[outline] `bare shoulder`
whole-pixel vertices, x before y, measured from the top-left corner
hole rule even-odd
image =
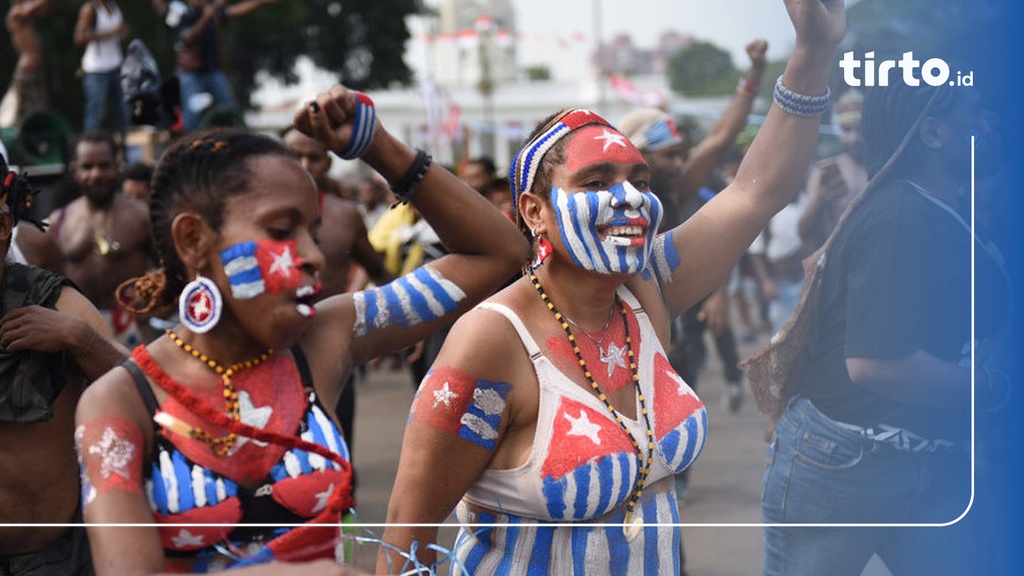
[[[514,301],[506,298],[495,297],[466,313],[456,321],[448,335],[435,365],[442,364],[455,367],[481,378],[512,383],[521,380],[521,371],[529,366],[529,355],[512,321],[501,312],[502,307],[519,317]]]
[[[147,438],[151,435],[147,432],[152,429],[153,425],[139,391],[131,375],[126,368],[119,366],[110,370],[85,389],[79,401],[76,412],[76,424],[81,425],[101,416],[117,416],[125,418],[135,423]]]

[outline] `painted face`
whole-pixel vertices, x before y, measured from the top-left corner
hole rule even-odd
[[[608,190],[568,193],[561,188],[553,188],[551,194],[552,205],[555,209],[562,241],[573,262],[581,268],[607,274],[619,273],[636,274],[645,268],[662,215],[662,204],[652,192],[642,193],[627,181],[615,185]]]

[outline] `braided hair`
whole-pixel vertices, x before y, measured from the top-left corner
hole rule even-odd
[[[173,302],[189,280],[188,271],[177,253],[170,225],[181,212],[189,211],[197,213],[213,231],[219,231],[223,223],[223,208],[227,198],[248,192],[254,172],[250,164],[252,160],[265,156],[294,157],[280,142],[268,136],[233,128],[221,128],[193,133],[173,143],[164,153],[155,168],[151,184],[150,217],[150,231],[162,267],[139,278],[128,280],[117,289],[118,299],[123,307],[136,314],[145,314]]]
[[[10,214],[15,224],[23,220],[32,224],[42,231],[46,229],[45,224],[32,213],[32,199],[37,190],[32,186],[24,175],[20,175],[10,169],[4,157],[0,154],[0,213]],[[5,252],[9,245],[4,247]]]

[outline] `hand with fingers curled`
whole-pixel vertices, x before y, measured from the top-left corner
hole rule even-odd
[[[328,91],[319,94],[315,100],[309,102],[296,113],[294,123],[300,132],[318,140],[341,157],[348,160],[359,158],[368,150],[378,132],[382,129],[376,117],[376,112],[372,99],[364,93],[351,90],[341,85],[336,85]]]

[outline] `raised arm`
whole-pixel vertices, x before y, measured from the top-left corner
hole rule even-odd
[[[224,4],[224,12],[227,17],[235,17],[247,15],[266,5],[276,4],[279,0],[248,0],[232,4]],[[218,5],[222,4],[220,1]]]
[[[359,156],[386,179],[398,195],[409,201],[433,228],[448,251],[446,255],[387,285],[369,291],[324,300],[318,308],[341,319],[338,328],[353,334],[352,359],[358,363],[417,342],[464,312],[498,288],[515,273],[527,257],[528,244],[515,226],[481,195],[443,167],[432,165],[424,152],[417,153],[388,133],[376,119],[369,98],[353,93],[342,86],[336,86],[296,114],[295,125],[299,130],[319,140],[342,157]]]
[[[683,224],[672,231],[665,246],[652,256],[656,260],[663,257],[668,264],[659,282],[671,316],[680,313],[698,301],[724,280],[729,271],[773,214],[782,209],[796,192],[810,162],[817,139],[821,113],[827,106],[827,101],[818,100],[813,107],[792,104],[799,96],[820,97],[827,92],[828,73],[832,55],[845,30],[845,12],[843,0],[784,0],[796,32],[796,44],[781,81],[785,89],[782,100],[789,103],[787,111],[774,102],[734,181]],[[813,115],[799,115],[793,112],[809,112],[813,108]]]
[[[680,193],[683,199],[689,198],[707,181],[725,150],[735,141],[736,137],[745,126],[762,82],[762,76],[767,63],[766,52],[769,44],[764,40],[755,40],[745,48],[751,63],[750,67],[737,86],[736,95],[711,130],[691,152],[684,169]]]

